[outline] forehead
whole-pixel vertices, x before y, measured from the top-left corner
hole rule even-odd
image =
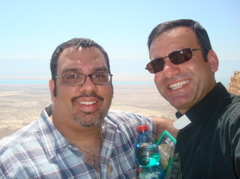
[[[149,50],[150,54],[150,57],[153,58],[152,56],[155,56],[156,52],[161,52],[165,53],[164,56],[167,53],[170,53],[172,51],[178,50],[182,48],[195,48],[199,46],[195,32],[191,29],[187,27],[178,27],[173,29],[172,29],[163,33],[159,35],[153,40]]]
[[[77,69],[82,70],[88,68],[97,68],[95,67],[102,68],[107,68],[107,63],[105,58],[101,51],[97,48],[95,47],[81,48],[83,47],[75,48],[71,47],[64,50],[59,57],[58,62],[58,70],[62,71],[63,70],[67,68],[72,69]]]
[[[64,60],[74,60],[72,61],[84,60],[84,58],[89,58],[91,60],[105,60],[103,55],[101,51],[98,48],[94,47],[82,48],[84,47],[73,48],[75,47],[69,47],[71,48],[66,48],[61,54],[59,57],[59,59]]]

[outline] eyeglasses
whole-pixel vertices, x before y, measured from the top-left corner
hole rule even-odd
[[[69,73],[62,76],[55,76],[55,78],[63,78],[64,83],[69,86],[79,86],[85,83],[86,79],[86,77],[90,77],[93,83],[97,85],[105,85],[109,83],[110,82],[113,75],[108,73],[95,73],[90,75],[80,74],[82,73],[77,73],[73,72],[75,73]]]
[[[168,56],[162,58],[158,58],[153,60],[147,64],[145,69],[149,71],[151,73],[157,73],[163,70],[164,66],[164,59],[168,57],[170,57],[169,58],[173,64],[177,64],[175,65],[181,64],[191,59],[192,57],[192,51],[201,50],[205,50],[203,49],[196,49],[184,48],[186,49],[177,50],[179,51],[174,51],[168,54]]]

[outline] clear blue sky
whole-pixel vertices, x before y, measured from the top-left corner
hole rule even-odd
[[[240,65],[240,59],[239,55],[240,51],[240,1],[238,0],[177,0],[168,1],[162,0],[131,0],[111,1],[103,0],[99,1],[61,0],[0,0],[0,61],[0,79],[12,75],[13,79],[18,76],[18,78],[34,75],[49,77],[49,60],[56,46],[65,41],[75,37],[84,37],[93,39],[105,48],[109,55],[111,60],[112,71],[115,75],[115,79],[125,78],[130,75],[130,78],[153,79],[144,71],[145,65],[149,60],[147,47],[146,44],[149,33],[156,25],[164,21],[185,18],[190,18],[198,21],[207,29],[214,49],[218,55],[220,61],[236,61],[231,70],[240,70],[240,66],[236,67],[236,63]],[[36,69],[29,69],[26,67],[33,68],[32,61],[36,62],[39,74],[35,74]],[[220,70],[225,71],[224,66]]]

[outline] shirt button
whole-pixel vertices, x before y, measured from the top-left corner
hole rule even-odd
[[[110,174],[113,170],[113,167],[110,165],[108,165],[108,171]]]

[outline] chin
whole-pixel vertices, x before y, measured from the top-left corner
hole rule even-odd
[[[83,127],[87,127],[87,128],[96,126],[100,124],[103,120],[102,118],[102,114],[101,114],[97,116],[92,113],[86,113],[86,115],[78,116],[76,116],[75,114],[74,119],[77,123]]]

